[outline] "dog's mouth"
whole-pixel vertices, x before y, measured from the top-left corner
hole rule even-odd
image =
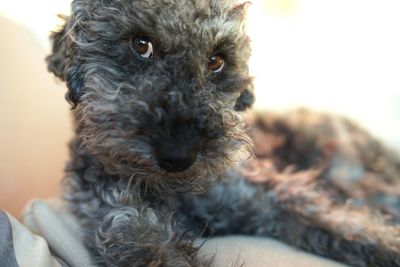
[[[235,167],[239,161],[234,155],[245,154],[245,150],[240,149],[240,145],[230,142],[224,143],[218,140],[212,142],[207,142],[198,150],[193,154],[179,154],[179,149],[176,145],[172,148],[166,150],[166,158],[163,158],[155,152],[154,145],[149,146],[150,150],[144,159],[144,154],[139,154],[131,155],[127,161],[125,167],[121,166],[121,171],[125,171],[125,177],[135,178],[138,181],[144,182],[147,186],[156,190],[162,188],[168,191],[176,191],[183,192],[192,191],[201,192],[217,182],[221,179],[223,173],[230,167]],[[173,162],[166,162],[160,163],[161,160],[166,161],[172,158]],[[188,157],[181,157],[185,155]]]
[[[244,133],[238,128],[231,129],[231,131],[226,131],[228,136],[216,136],[213,138],[189,127],[180,126],[168,131],[168,127],[165,131],[158,131],[156,135],[147,134],[142,137],[135,136],[135,140],[123,158],[126,164],[119,171],[125,171],[125,175],[147,178],[157,183],[157,181],[176,181],[183,182],[193,180],[191,179],[201,180],[210,176],[218,176],[228,168],[236,166],[239,161],[238,157],[246,151],[248,142]]]

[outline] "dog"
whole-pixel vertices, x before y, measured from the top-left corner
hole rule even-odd
[[[246,3],[236,3],[231,0],[73,0],[71,16],[65,18],[65,25],[52,35],[53,49],[47,60],[49,70],[67,84],[66,100],[72,104],[76,136],[71,143],[71,159],[66,168],[65,196],[71,210],[79,220],[84,233],[85,245],[93,256],[93,262],[101,266],[210,266],[213,259],[198,257],[199,246],[193,243],[198,237],[233,234],[272,236],[305,250],[357,266],[400,266],[399,241],[393,235],[395,229],[372,222],[360,225],[357,233],[353,224],[338,215],[350,214],[354,218],[371,218],[365,215],[335,207],[321,194],[303,193],[312,185],[303,179],[276,179],[261,185],[245,178],[240,168],[252,154],[252,143],[244,117],[254,101],[252,78],[249,73],[250,42],[245,30]]]

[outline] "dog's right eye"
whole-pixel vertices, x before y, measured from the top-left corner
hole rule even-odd
[[[142,57],[147,59],[151,59],[153,56],[154,51],[153,50],[153,46],[149,38],[142,36],[140,37],[132,38],[131,41],[131,46],[138,55]]]
[[[225,65],[225,62],[222,56],[218,55],[213,55],[209,60],[209,69],[213,72],[215,73],[220,72],[222,71]]]

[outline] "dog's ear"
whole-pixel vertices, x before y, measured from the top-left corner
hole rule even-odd
[[[234,107],[236,111],[244,111],[252,106],[255,100],[255,97],[252,89],[245,89],[240,95],[236,102],[235,107]]]
[[[59,30],[52,33],[50,38],[52,43],[52,52],[46,59],[48,70],[61,80],[66,82],[68,89],[66,96],[66,100],[74,107],[77,105],[81,92],[82,83],[79,74],[78,68],[71,55],[73,50],[72,47],[73,43],[71,40],[71,35],[75,34],[76,28],[78,27],[72,27],[72,18],[65,17],[61,17],[64,21],[63,25]]]
[[[63,81],[65,81],[64,73],[65,69],[67,54],[67,43],[65,34],[66,34],[67,23],[68,19],[63,16],[64,22],[63,26],[59,30],[52,33],[50,37],[52,44],[52,51],[50,55],[46,59],[47,64],[48,66],[48,70],[53,73],[57,77]]]

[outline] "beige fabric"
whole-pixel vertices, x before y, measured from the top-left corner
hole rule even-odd
[[[52,253],[69,266],[88,267],[94,266],[90,263],[90,257],[81,240],[80,229],[75,218],[68,212],[60,201],[50,201],[34,200],[27,206],[22,219],[23,223],[32,231],[30,232],[12,217],[12,223],[15,230],[15,243],[18,262],[23,266],[51,267],[60,265],[50,255],[47,243]],[[345,266],[326,259],[299,251],[275,240],[267,238],[235,236],[220,238],[210,238],[201,249],[200,254],[205,257],[215,255],[214,267],[236,266],[261,267],[330,267]]]
[[[34,232],[44,237],[50,245],[51,248],[54,252],[54,254],[64,261],[70,266],[75,267],[88,267],[95,266],[90,263],[90,256],[81,241],[81,237],[79,227],[74,217],[65,210],[64,205],[59,201],[53,201],[50,206],[47,202],[39,200],[33,200],[27,207],[22,218],[23,223]]]
[[[266,267],[342,267],[346,266],[333,261],[310,254],[299,251],[281,242],[268,238],[237,236],[227,236],[229,237],[213,238],[207,241],[207,242],[200,252],[203,256],[211,255],[216,252],[215,261],[215,267],[231,266]]]
[[[51,255],[47,242],[40,236],[36,235],[31,232],[23,225],[9,214],[7,214],[8,217],[12,226],[13,245],[16,259],[17,262],[20,267],[30,267],[34,266],[41,267],[60,267],[61,265]]]

